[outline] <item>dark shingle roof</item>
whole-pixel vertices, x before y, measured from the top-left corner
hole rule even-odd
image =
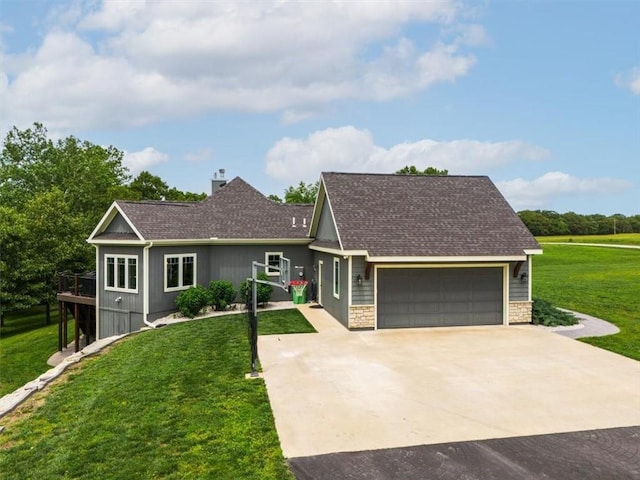
[[[144,201],[140,202],[118,201],[119,206],[145,240],[212,239],[302,239],[307,237],[313,205],[282,204],[270,200],[240,178],[234,178],[225,186],[202,202],[178,202]],[[294,216],[296,220],[296,226],[292,227]],[[104,238],[102,233],[97,238]]]
[[[366,250],[370,256],[502,256],[523,255],[524,249],[540,249],[538,243],[489,178],[484,176],[427,176],[332,173],[322,175],[343,248],[347,250]]]

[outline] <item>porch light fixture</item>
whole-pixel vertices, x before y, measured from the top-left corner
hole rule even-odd
[[[526,283],[528,277],[527,272],[523,272],[520,276],[520,280],[522,283]]]
[[[362,286],[363,282],[363,278],[362,277],[359,273],[356,278],[356,282],[358,286]]]

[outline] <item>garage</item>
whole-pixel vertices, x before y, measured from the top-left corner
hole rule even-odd
[[[499,267],[470,267],[468,268],[378,268],[377,273],[377,314],[378,328],[400,328],[479,325],[497,325],[503,323],[503,269]]]

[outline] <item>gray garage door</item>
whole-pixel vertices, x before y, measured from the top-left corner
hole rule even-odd
[[[426,268],[424,269],[378,269],[377,311],[379,328],[422,327],[503,324],[503,305],[502,268]]]

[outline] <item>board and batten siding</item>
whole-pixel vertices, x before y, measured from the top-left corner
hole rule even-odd
[[[311,280],[313,276],[313,263],[312,254],[306,245],[244,245],[240,246],[234,245],[217,245],[211,247],[209,259],[209,270],[211,280],[227,280],[232,282],[235,288],[239,289],[240,284],[252,275],[252,265],[255,261],[264,265],[266,252],[282,253],[284,257],[290,259],[290,272],[291,280]],[[281,288],[274,287],[271,298],[274,301],[290,300],[292,295]],[[277,283],[278,277],[274,275],[271,279]],[[264,267],[257,270],[264,272]]]
[[[341,256],[337,256],[322,252],[315,252],[315,265],[317,266],[319,261],[323,261],[322,270],[322,279],[317,279],[316,282],[322,282],[322,296],[321,303],[325,310],[346,327],[348,327],[349,316],[348,293],[349,283],[348,260]],[[333,293],[334,288],[333,279],[334,258],[338,259],[340,263],[340,293],[339,298],[336,298]]]
[[[97,286],[99,294],[99,304],[97,334],[98,339],[126,333],[140,329],[144,324],[142,320],[143,312],[143,291],[145,287],[143,280],[143,249],[139,247],[100,246],[98,250],[97,260],[98,264]],[[105,255],[137,255],[137,293],[105,290]]]
[[[209,253],[210,247],[206,246],[181,246],[179,247],[153,247],[149,249],[149,310],[148,321],[154,321],[176,311],[175,299],[181,290],[177,291],[165,292],[164,286],[165,278],[165,255],[171,255],[196,254],[196,283],[207,287],[210,280],[209,265]]]
[[[334,222],[329,206],[328,201],[325,201],[321,211],[317,229],[315,238],[318,240],[329,241],[338,241],[338,236],[336,231]]]
[[[517,276],[514,277],[514,272],[518,262],[510,262],[509,267],[509,274],[508,278],[509,286],[509,301],[529,301],[529,283],[530,279],[529,272],[529,262],[523,262],[518,272]],[[520,277],[523,273],[526,274],[526,281],[521,281]]]
[[[121,214],[118,213],[113,219],[110,223],[105,230],[105,232],[110,233],[129,233],[133,234],[135,232],[131,228],[127,221],[123,218]]]
[[[374,294],[375,290],[374,285],[374,281],[373,268],[371,268],[370,278],[366,280],[366,269],[367,263],[364,256],[354,256],[352,259],[352,276],[351,280],[352,284],[352,305],[374,305]],[[360,275],[362,279],[362,285],[358,286],[357,279],[358,275]]]

